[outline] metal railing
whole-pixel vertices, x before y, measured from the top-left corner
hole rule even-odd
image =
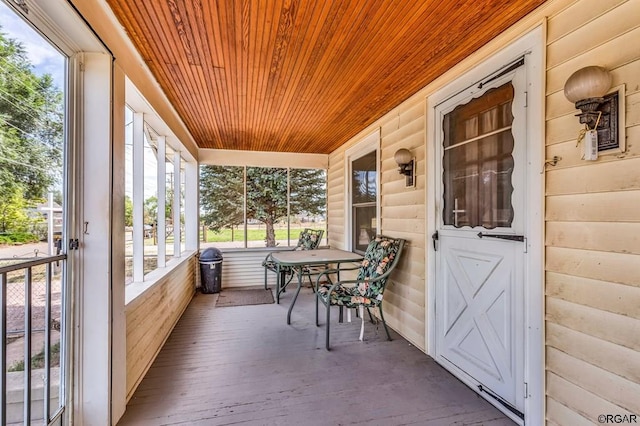
[[[63,313],[64,291],[63,279],[67,256],[63,254],[27,260],[12,259],[13,264],[0,266],[0,333],[2,337],[0,348],[0,424],[19,424],[30,425],[41,420],[43,425],[49,424],[54,419],[59,419],[64,407],[64,375],[63,371],[65,353],[64,346],[64,317]],[[39,347],[33,344],[42,341],[42,350],[38,352]],[[42,384],[33,378],[42,378]],[[51,374],[55,367],[57,374]],[[52,402],[57,405],[52,408]]]

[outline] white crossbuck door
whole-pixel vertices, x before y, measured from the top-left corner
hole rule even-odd
[[[434,237],[436,252],[436,357],[438,361],[504,411],[521,418],[524,410],[524,382],[523,375],[524,341],[523,291],[525,243],[523,234],[525,207],[525,130],[524,69],[516,62],[509,71],[487,83],[475,86],[455,96],[436,107],[437,155],[437,195],[442,198],[438,204],[438,229]]]

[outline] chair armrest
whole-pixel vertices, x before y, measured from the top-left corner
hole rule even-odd
[[[268,253],[262,263],[262,266],[265,266],[268,262],[272,261],[272,253]]]

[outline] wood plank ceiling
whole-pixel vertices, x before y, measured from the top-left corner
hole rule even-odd
[[[338,0],[314,1],[292,0],[106,0],[116,15],[201,148],[316,153],[329,153],[541,4],[544,0]]]

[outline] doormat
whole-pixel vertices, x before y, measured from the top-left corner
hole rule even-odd
[[[273,295],[271,290],[266,290],[263,288],[258,289],[225,289],[220,292],[216,303],[216,307],[226,307],[263,304],[270,304],[274,303]]]

